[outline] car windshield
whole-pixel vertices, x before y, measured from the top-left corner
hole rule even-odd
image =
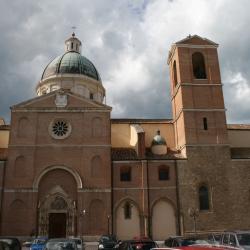
[[[46,240],[44,239],[35,239],[33,243],[34,244],[42,244],[46,242]]]
[[[250,233],[245,233],[243,234],[237,234],[237,237],[240,245],[245,245],[250,246]]]
[[[7,243],[9,245],[11,245],[13,242],[13,240],[9,239],[0,239],[0,241]]]
[[[52,241],[47,243],[46,248],[50,250],[74,250],[75,248],[74,242],[64,241]]]
[[[116,240],[114,236],[102,236],[101,239],[101,241],[115,241]]]
[[[73,239],[76,243],[77,245],[81,245],[81,240],[79,239]]]
[[[195,240],[193,239],[183,239],[181,242],[181,246],[187,246],[195,244]]]

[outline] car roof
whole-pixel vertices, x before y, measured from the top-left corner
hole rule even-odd
[[[149,239],[136,239],[132,240],[126,240],[121,242],[134,243],[139,243],[146,242],[144,243],[149,242],[155,242],[153,240]]]
[[[49,242],[60,241],[73,241],[73,239],[69,238],[53,238],[48,240]]]
[[[250,232],[249,230],[237,230],[233,231],[227,231],[223,232],[223,234],[227,233],[231,233],[242,234],[249,234]]]

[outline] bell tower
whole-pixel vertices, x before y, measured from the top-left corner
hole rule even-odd
[[[186,38],[173,44],[169,53],[168,60],[168,64],[170,69],[171,87],[171,93],[173,117],[175,132],[176,147],[185,155],[188,147],[197,146],[204,146],[227,145],[228,141],[224,101],[223,96],[217,49],[219,45],[209,40],[196,35],[192,36],[190,35]]]

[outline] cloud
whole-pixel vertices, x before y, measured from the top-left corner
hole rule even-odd
[[[119,1],[109,0],[78,0],[73,2],[69,0],[51,0],[35,1],[30,0],[10,1],[0,0],[0,30],[1,34],[0,47],[0,85],[1,89],[0,102],[0,115],[9,121],[10,115],[8,107],[19,102],[35,96],[35,87],[42,74],[44,67],[55,57],[63,53],[64,41],[70,34],[72,26],[77,26],[76,35],[82,40],[83,46],[82,54],[91,60],[97,68],[100,74],[107,93],[107,104],[113,106],[112,117],[118,117],[171,118],[171,109],[169,87],[169,76],[167,62],[168,51],[172,43],[184,38],[189,34],[197,34],[210,39],[220,44],[219,55],[221,71],[228,122],[250,122],[247,105],[243,106],[242,97],[247,98],[249,92],[250,34],[247,30],[250,19],[248,11],[250,4],[249,0],[241,0],[237,2],[230,0],[175,0],[171,1],[161,0],[123,0]]]

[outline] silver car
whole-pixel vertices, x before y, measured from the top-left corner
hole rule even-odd
[[[77,250],[77,246],[75,242],[71,239],[61,238],[56,238],[48,240],[45,246],[44,250]]]
[[[250,231],[229,231],[231,232],[226,232],[222,234],[221,244],[224,246],[228,247],[228,246],[242,249],[246,250],[250,250]]]

